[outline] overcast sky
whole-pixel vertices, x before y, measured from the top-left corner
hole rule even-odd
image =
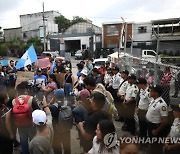
[[[121,18],[122,16],[126,21],[130,21],[139,22],[148,21],[157,19],[178,18],[180,17],[180,0],[4,0],[0,0],[0,26],[3,28],[14,28],[20,26],[20,22],[19,15],[27,14],[31,13],[42,12],[42,2],[44,1],[45,7],[45,11],[53,10],[58,11],[67,18],[72,19],[73,16],[78,16],[92,20],[94,25],[102,26],[102,23],[109,22],[118,21],[122,21]]]

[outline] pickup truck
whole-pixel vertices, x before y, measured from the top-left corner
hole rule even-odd
[[[155,63],[156,61],[156,55],[157,53],[153,50],[142,50],[142,60],[145,60],[141,62],[143,63],[141,64],[147,64],[153,62],[151,63]],[[159,55],[158,54],[158,58],[157,62],[159,63],[161,63],[161,59]]]

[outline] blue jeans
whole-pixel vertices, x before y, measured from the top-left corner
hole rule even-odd
[[[70,93],[72,92],[72,83],[65,83],[64,88],[64,92],[66,97],[70,97]]]
[[[86,120],[88,116],[88,112],[86,108],[81,104],[80,104],[74,108],[72,112],[75,119],[75,122],[78,123]]]
[[[29,146],[28,141],[31,141],[32,139],[35,135],[36,134],[35,127],[31,126],[27,126],[23,127],[19,127],[18,130],[20,138],[20,142],[22,151],[22,154],[29,154]]]

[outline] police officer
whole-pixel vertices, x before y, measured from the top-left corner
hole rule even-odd
[[[177,139],[179,138],[178,142],[179,141],[180,142],[180,103],[176,103],[178,104],[172,104],[171,107],[173,109],[173,113],[174,117],[175,118],[173,123],[171,127],[170,133],[169,133],[168,137]],[[180,152],[180,143],[173,143],[172,142],[169,144],[166,143],[164,146],[165,154],[176,154]]]
[[[126,92],[126,90],[128,86],[128,82],[127,80],[129,73],[127,70],[123,70],[121,73],[122,82],[121,83],[118,90],[117,95],[119,99],[119,102],[116,107],[117,108],[119,117],[114,120],[119,121],[123,121],[124,119],[124,114],[123,114],[124,112],[123,103]]]
[[[106,90],[110,91],[114,99],[115,104],[119,101],[117,96],[117,92],[120,85],[122,81],[122,79],[119,72],[119,66],[118,68],[117,66],[113,68],[112,71],[114,75],[113,74],[112,85]]]
[[[132,75],[129,75],[127,81],[128,79],[128,83],[129,83],[127,88],[126,91],[125,99],[123,103],[125,110],[126,110],[125,115],[125,123],[127,126],[127,131],[129,131],[133,136],[135,133],[135,127],[134,114],[136,103],[136,97],[138,92],[138,88],[135,84],[136,80],[136,76],[134,74],[130,74]]]
[[[140,95],[139,93],[140,98],[139,103],[138,101],[136,111],[138,116],[139,122],[140,131],[139,134],[140,137],[147,137],[147,129],[146,114],[150,103],[152,99],[151,97],[150,99],[150,91],[149,87],[147,83],[147,80],[144,78],[141,78],[137,79],[136,83],[140,91]]]
[[[165,102],[161,96],[163,91],[162,87],[158,85],[153,85],[151,88],[150,95],[154,100],[150,103],[146,116],[147,121],[148,125],[148,133],[149,137],[157,137],[157,141],[159,138],[160,137],[165,137],[167,132],[166,128],[168,123],[168,111],[166,102]],[[161,154],[162,152],[162,144],[158,143],[155,143],[151,144],[151,153],[156,153]]]

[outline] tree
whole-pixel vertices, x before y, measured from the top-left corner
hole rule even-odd
[[[58,32],[62,33],[66,31],[69,27],[77,23],[83,22],[87,22],[88,21],[78,16],[73,17],[73,20],[70,20],[66,18],[62,15],[59,16],[55,17],[55,23],[58,24]]]
[[[8,45],[7,43],[6,43],[0,43],[0,56],[6,56],[8,52],[8,48],[9,50]]]
[[[58,32],[62,33],[63,32],[68,28],[71,24],[70,20],[66,18],[62,15],[55,17],[55,23],[58,24]]]
[[[43,44],[42,44],[40,39],[36,37],[37,38],[32,38],[28,39],[25,46],[25,50],[26,50],[33,44],[34,47],[37,53],[41,53],[41,52],[43,48]]]
[[[76,16],[72,18],[74,19],[71,21],[71,25],[82,22],[86,22],[88,21],[82,18],[83,17]]]

